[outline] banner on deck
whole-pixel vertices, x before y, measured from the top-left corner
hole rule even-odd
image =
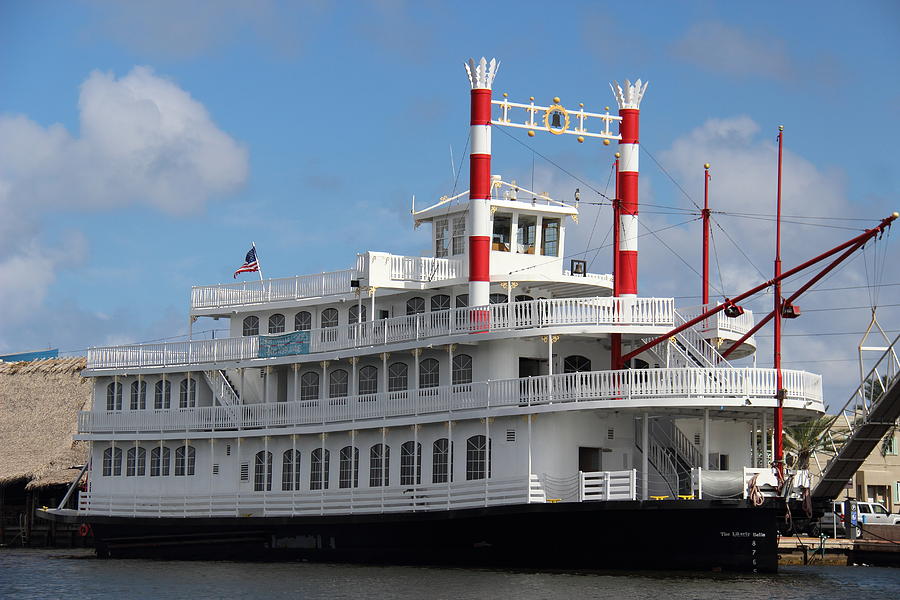
[[[259,343],[258,358],[264,358],[279,357],[300,354],[309,354],[309,331],[297,331],[278,335],[259,335]]]

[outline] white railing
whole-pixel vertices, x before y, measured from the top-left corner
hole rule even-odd
[[[579,501],[636,500],[636,488],[637,472],[635,468],[631,470],[621,471],[579,472],[580,488]]]
[[[467,277],[467,264],[464,258],[438,258],[395,255],[379,252],[369,252],[357,255],[357,271],[361,279],[367,280],[370,285],[383,285],[388,282],[421,282],[440,281],[463,278]]]
[[[604,274],[590,273],[574,275],[570,270],[564,270],[562,275],[569,276],[573,276],[583,278],[587,280],[586,283],[602,283],[611,286],[613,285],[613,276],[610,274]]]
[[[694,328],[703,333],[710,331],[715,332],[727,331],[735,334],[741,336],[747,333],[755,324],[752,311],[745,309],[743,314],[733,318],[727,316],[721,311],[697,323]],[[716,308],[714,304],[705,305],[690,307],[680,307],[676,310],[683,316],[686,321],[698,317],[709,309]]]
[[[79,493],[79,512],[103,515],[125,515],[137,517],[278,516],[289,516],[412,512],[473,508],[502,505],[537,503],[544,502],[545,498],[535,475],[523,476],[517,478],[477,480],[444,484],[408,485],[381,487],[338,488],[335,481],[330,489],[291,492],[267,491],[208,494],[164,495],[109,494],[92,491]]]
[[[78,433],[196,431],[262,429],[412,416],[507,407],[527,407],[556,404],[564,411],[567,404],[609,400],[643,401],[706,399],[715,404],[730,398],[743,404],[747,400],[773,398],[775,393],[775,370],[758,368],[708,369],[679,368],[584,372],[493,381],[329,399],[241,405],[233,407],[218,406],[138,411],[82,411],[78,418]],[[789,400],[799,400],[820,405],[822,400],[821,376],[801,371],[783,370],[783,382]]]
[[[191,299],[191,309],[220,308],[258,304],[269,302],[303,299],[352,292],[350,281],[356,277],[356,271],[349,269],[345,270],[285,278],[205,286],[196,286],[192,288]]]
[[[672,298],[568,298],[535,300],[447,310],[312,330],[309,334],[308,354],[405,342],[459,334],[572,325],[636,325],[672,327],[674,307]],[[87,364],[88,369],[189,366],[213,362],[255,359],[259,357],[258,337],[248,337],[94,348],[88,349]]]
[[[527,477],[489,479],[442,484],[408,485],[382,487],[332,488],[319,491],[266,491],[207,494],[160,495],[111,494],[91,491],[80,493],[78,507],[79,512],[97,515],[124,515],[138,517],[291,516],[419,512],[547,502],[547,495],[539,481],[547,476],[532,474]],[[570,479],[577,482],[578,496],[575,502],[636,500],[636,470],[623,471],[579,473]]]

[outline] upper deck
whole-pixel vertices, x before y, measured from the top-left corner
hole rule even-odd
[[[308,303],[351,297],[357,289],[374,287],[389,290],[425,289],[449,285],[466,283],[468,275],[468,266],[464,258],[442,258],[405,256],[379,252],[368,252],[358,255],[355,268],[291,277],[193,287],[191,293],[191,316],[226,316],[235,311],[250,310],[265,305],[275,308],[289,304]],[[572,275],[567,269],[554,276],[544,273],[519,273],[513,280],[519,282],[538,281],[556,297],[609,296],[613,283],[611,275],[590,273]],[[506,281],[510,278],[503,274],[492,275],[492,281]]]

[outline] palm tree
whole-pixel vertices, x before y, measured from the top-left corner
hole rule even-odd
[[[802,470],[808,469],[811,456],[816,452],[825,449],[828,442],[825,435],[831,428],[837,419],[837,415],[824,415],[813,420],[789,427],[785,427],[783,433],[785,451],[795,457],[795,468]]]

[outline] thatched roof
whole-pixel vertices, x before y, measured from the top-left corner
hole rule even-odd
[[[59,479],[74,466],[83,465],[88,456],[87,445],[82,442],[73,442],[73,435],[77,432],[77,411],[89,408],[91,395],[91,382],[79,374],[85,367],[85,358],[79,357],[24,362],[0,363],[0,487],[21,480]]]

